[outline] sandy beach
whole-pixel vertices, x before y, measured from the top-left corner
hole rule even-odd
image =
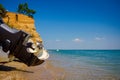
[[[77,79],[82,80],[120,80],[118,79],[111,75],[112,76],[108,75],[104,76],[100,75],[102,76],[97,76],[97,74],[95,75],[96,74],[91,72],[93,71],[89,71],[88,73],[88,69],[84,69],[86,68],[82,69],[82,68],[78,70],[81,71],[81,74],[78,75],[78,74],[74,72],[73,74],[72,72],[70,73],[66,72],[63,68],[53,66],[50,62],[51,61],[47,61],[44,63],[42,65],[29,67],[24,64],[19,62],[13,61],[14,62],[6,63],[1,63],[0,66],[0,80],[74,80],[72,79],[77,80]]]
[[[70,61],[70,55],[64,56],[66,55],[60,55],[60,52],[59,54],[55,53],[52,50],[52,53],[50,52],[51,55],[49,59],[44,62],[43,64],[36,66],[31,66],[29,67],[23,63],[22,62],[14,61],[7,63],[0,63],[0,80],[120,80],[119,73],[118,76],[114,76],[116,75],[110,73],[103,69],[97,68],[94,66],[90,67],[89,65],[88,67],[88,62],[86,66],[84,64],[80,63],[83,62],[81,58],[80,62],[77,59],[77,57],[72,59],[76,59],[75,60],[73,63],[71,59]],[[0,58],[1,61],[6,58],[1,57],[3,58]],[[55,54],[52,54],[53,53]],[[6,59],[7,61],[7,58]]]
[[[19,62],[13,61],[14,62],[6,63],[0,63],[0,80],[61,80],[59,79],[63,80],[64,78],[64,70],[61,68],[55,67],[50,64],[50,61],[46,61],[46,62],[38,66],[35,66],[29,67],[24,64]]]

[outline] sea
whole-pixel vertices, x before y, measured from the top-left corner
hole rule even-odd
[[[49,59],[54,66],[63,68],[65,70],[64,79],[65,80],[120,80],[120,50],[48,50],[49,54],[50,54],[50,58]]]

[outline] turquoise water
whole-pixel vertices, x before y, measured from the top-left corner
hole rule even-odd
[[[77,77],[82,74],[83,76],[83,74],[87,76],[87,75],[97,77],[102,77],[107,75],[107,77],[112,75],[113,77],[117,77],[117,79],[115,78],[114,80],[118,80],[118,79],[120,75],[120,50],[58,50],[60,51],[53,50],[49,50],[47,51],[51,54],[50,55],[49,61],[50,59],[53,65],[58,66],[64,68],[68,73],[72,73],[73,76]]]

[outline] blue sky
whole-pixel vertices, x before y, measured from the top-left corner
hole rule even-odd
[[[8,9],[8,11],[15,12],[17,11],[17,6],[19,3],[23,3],[27,2],[29,7],[35,10],[36,10],[37,13],[34,15],[35,23],[37,30],[40,34],[44,42],[44,44],[45,48],[50,49],[120,49],[120,1],[118,0],[16,0],[1,0],[0,3],[3,4],[6,9]]]

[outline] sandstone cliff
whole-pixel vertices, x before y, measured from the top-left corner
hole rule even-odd
[[[32,40],[35,42],[38,41],[42,43],[42,40],[40,36],[36,31],[36,28],[34,22],[35,22],[34,19],[22,14],[12,13],[13,12],[8,12],[7,15],[7,17],[3,18],[3,21],[11,27],[19,30],[22,30],[28,33],[32,36]]]

